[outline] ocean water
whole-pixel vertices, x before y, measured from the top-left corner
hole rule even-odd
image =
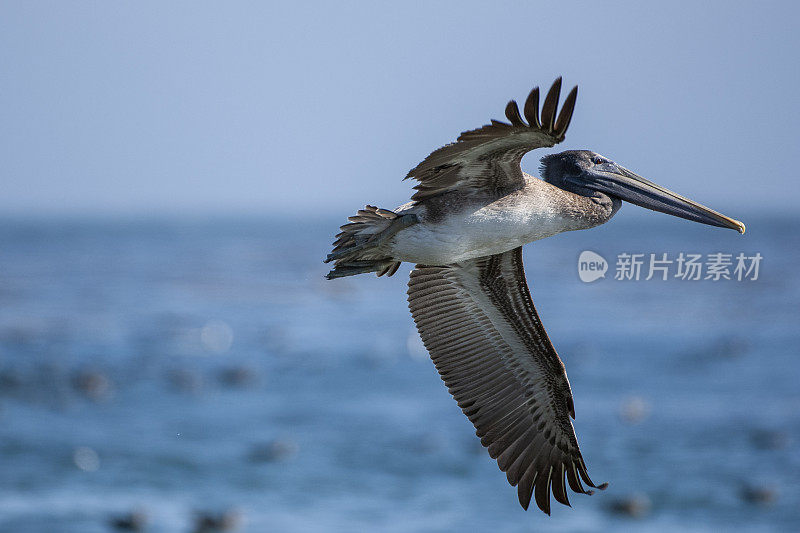
[[[146,518],[148,531],[193,531],[201,513],[227,514],[239,531],[719,531],[797,531],[800,527],[800,274],[800,218],[746,217],[747,235],[658,216],[628,217],[623,213],[604,227],[554,237],[525,247],[526,270],[536,306],[567,368],[575,399],[577,436],[592,478],[611,486],[590,497],[571,493],[572,509],[553,502],[552,516],[519,508],[515,491],[478,443],[472,427],[446,391],[418,339],[405,303],[406,265],[390,280],[369,275],[326,282],[322,259],[341,219],[325,218],[288,222],[269,218],[140,220],[107,219],[5,220],[0,225],[0,532],[112,532],[111,522],[135,511]],[[668,253],[671,259],[682,253],[762,254],[758,280],[614,280],[618,253]],[[577,257],[588,249],[609,260],[607,277],[588,284],[577,278]]]

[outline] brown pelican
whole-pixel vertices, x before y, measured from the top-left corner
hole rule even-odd
[[[580,482],[602,490],[607,484],[595,485],[589,477],[570,418],[575,418],[573,397],[565,369],[534,308],[524,274],[521,246],[561,232],[590,228],[607,222],[619,209],[623,201],[704,224],[745,231],[745,225],[653,183],[605,157],[588,150],[566,151],[541,158],[542,180],[523,173],[519,164],[524,154],[536,148],[552,147],[564,139],[574,108],[578,87],[572,89],[557,115],[561,78],[553,83],[539,112],[539,90],[535,87],[523,105],[524,121],[514,100],[504,110],[510,123],[494,121],[480,128],[462,133],[456,141],[433,152],[405,176],[419,181],[411,202],[391,211],[368,205],[343,226],[326,261],[336,262],[327,279],[369,272],[392,275],[403,261],[417,263],[410,276],[408,295],[410,309],[421,337],[441,377],[512,486],[517,486],[520,503],[526,510],[533,495],[540,510],[550,513],[550,491],[561,504],[569,505],[566,484],[575,492],[591,494]]]

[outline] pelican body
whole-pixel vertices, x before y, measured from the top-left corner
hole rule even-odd
[[[397,214],[413,213],[420,222],[397,234],[389,245],[391,256],[410,262],[425,264],[448,264],[504,252],[534,241],[567,231],[591,228],[608,220],[617,211],[612,205],[602,206],[589,199],[569,193],[531,176],[524,175],[526,182],[520,189],[502,196],[489,195],[464,198],[457,194],[445,194],[441,199],[426,201],[398,209]]]
[[[522,264],[522,245],[563,232],[590,228],[609,221],[625,201],[650,209],[709,225],[745,232],[745,225],[651,182],[589,149],[566,151],[541,158],[541,179],[523,173],[519,165],[524,154],[536,148],[551,147],[563,140],[575,107],[577,87],[573,88],[557,114],[561,78],[550,87],[539,114],[539,89],[534,87],[524,104],[525,123],[515,101],[508,102],[505,113],[510,123],[496,121],[461,134],[457,141],[437,149],[405,176],[418,180],[412,201],[392,211],[368,205],[343,225],[325,262],[335,262],[328,279],[370,272],[392,275],[403,261],[417,264],[409,278],[409,306],[421,337],[446,386],[475,427],[478,437],[517,491],[521,506],[527,509],[532,497],[543,512],[550,514],[550,493],[561,503],[569,505],[566,486],[579,493],[592,494],[582,485],[604,489],[606,484],[595,485],[589,477],[570,418],[575,418],[573,398],[565,368],[541,323],[530,295]]]

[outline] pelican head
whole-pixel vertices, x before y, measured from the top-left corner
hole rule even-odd
[[[605,157],[588,150],[572,150],[546,156],[541,159],[542,176],[545,181],[562,189],[584,196],[610,199],[615,212],[623,200],[645,208],[705,224],[737,230],[741,233],[745,233],[745,226],[742,222],[730,218],[647,180]]]

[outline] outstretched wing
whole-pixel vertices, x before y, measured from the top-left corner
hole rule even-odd
[[[569,506],[565,482],[576,492],[591,494],[581,486],[581,479],[590,486],[597,488],[589,478],[569,416],[574,417],[573,401],[563,364],[554,349],[542,325],[532,302],[524,275],[521,247],[507,252],[446,266],[418,266],[411,273],[408,292],[410,309],[422,339],[448,389],[476,428],[478,436],[513,486],[518,486],[519,503],[527,510],[533,493],[540,509],[550,514],[550,490],[558,501]]]
[[[436,150],[407,174],[405,179],[413,178],[419,181],[412,199],[418,201],[455,189],[487,189],[492,190],[517,188],[524,183],[520,163],[524,154],[536,148],[553,146],[563,140],[573,113],[578,87],[573,88],[567,97],[560,113],[556,115],[561,86],[560,76],[553,84],[546,97],[539,117],[539,87],[534,88],[526,100],[523,111],[528,124],[523,121],[517,103],[513,100],[508,103],[505,112],[510,124],[494,120],[488,125],[461,134],[455,143],[448,144]]]

